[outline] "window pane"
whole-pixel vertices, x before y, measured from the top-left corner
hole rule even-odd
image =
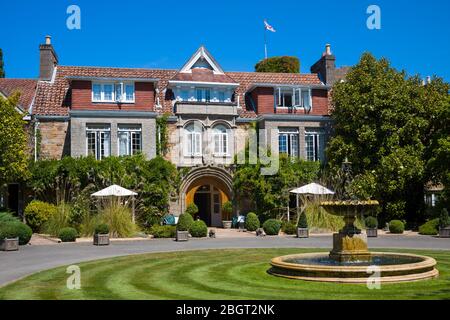
[[[214,137],[214,153],[216,154],[220,154],[221,152],[221,150],[220,145],[221,147],[220,140],[220,134],[215,134]]]
[[[108,132],[100,132],[100,159],[110,156],[110,133]]]
[[[310,104],[310,97],[309,90],[303,90],[302,93],[302,106],[306,108],[309,108]]]
[[[120,84],[116,84],[115,87],[115,94],[116,100],[121,101],[122,99],[122,85]]]
[[[106,85],[103,85],[104,96],[104,100],[107,101],[112,101],[113,99],[113,85],[109,84],[104,84]]]
[[[196,90],[197,94],[197,101],[201,102],[203,99],[203,91],[202,89],[198,89]]]
[[[201,154],[201,137],[200,133],[196,133],[194,134],[195,138],[195,154]]]
[[[223,137],[222,146],[222,153],[224,154],[228,154],[227,134],[225,133],[221,136]]]
[[[306,150],[306,157],[308,161],[314,161],[315,156],[314,155],[314,136],[312,135],[307,135],[305,136]]]
[[[134,101],[134,97],[135,93],[134,85],[131,85],[129,84],[125,86],[126,98],[127,101]]]
[[[132,153],[133,155],[138,153],[141,152],[141,133],[137,132],[133,132],[132,135]]]
[[[119,145],[119,154],[120,156],[124,156],[129,155],[128,148],[129,140],[129,136],[127,132],[120,132],[118,133]]]
[[[205,89],[205,98],[206,102],[210,102],[210,91],[209,89]]]
[[[287,107],[292,107],[292,94],[290,93],[285,93],[284,96],[284,106]]]
[[[94,84],[93,87],[93,100],[96,101],[101,101],[101,85],[97,84]]]
[[[220,102],[224,102],[225,100],[225,93],[223,92],[219,92],[219,100]]]
[[[95,132],[89,132],[88,130],[87,135],[87,155],[96,157],[96,136]]]
[[[287,153],[287,135],[283,134],[281,135],[279,135],[279,153]]]
[[[299,147],[299,138],[298,134],[293,134],[289,137],[291,137],[291,149],[290,156],[293,157],[298,157],[299,155],[298,151]]]

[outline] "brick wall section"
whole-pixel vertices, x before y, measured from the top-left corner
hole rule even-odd
[[[60,159],[64,156],[70,156],[70,138],[69,125],[68,121],[39,121],[39,129],[41,136],[40,150],[39,155],[39,159]]]
[[[135,103],[131,104],[125,103],[121,104],[113,103],[92,103],[92,81],[73,81],[71,86],[72,90],[72,104],[71,106],[73,110],[123,110],[146,111],[153,111],[154,105],[154,84],[149,82],[135,82]]]
[[[257,113],[260,114],[273,114],[274,112],[274,89],[269,87],[259,87],[252,91],[252,97],[257,109]]]
[[[312,92],[312,99],[313,107],[311,113],[313,115],[328,115],[329,113],[329,105],[328,92],[327,90],[313,89]]]

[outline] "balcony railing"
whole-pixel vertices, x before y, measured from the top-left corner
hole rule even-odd
[[[236,103],[228,103],[206,102],[188,102],[184,101],[182,102],[177,102],[175,105],[174,110],[176,114],[199,114],[222,115],[226,115],[237,116],[238,112],[238,107]]]

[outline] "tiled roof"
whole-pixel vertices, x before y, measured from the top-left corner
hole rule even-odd
[[[179,73],[171,80],[184,81],[204,82],[227,83],[235,83],[235,81],[226,74],[216,74],[211,70],[205,69],[207,70],[199,69],[193,69],[191,73]]]
[[[25,111],[27,111],[32,102],[35,95],[37,82],[36,80],[28,79],[20,79],[0,78],[0,92],[7,97],[11,95],[16,91],[20,92],[20,96],[19,103],[20,107]]]
[[[83,67],[78,67],[58,66],[56,76],[53,82],[40,81],[38,84],[38,91],[35,102],[34,110],[34,114],[39,115],[68,116],[70,102],[69,77],[130,78],[136,79],[143,78],[158,79],[159,99],[162,105],[162,110],[156,110],[159,112],[167,112],[171,113],[173,109],[170,97],[170,90],[166,90],[168,85],[168,81],[173,79],[189,81],[206,81],[209,76],[204,73],[182,74],[175,70],[153,69],[115,68]],[[228,72],[219,79],[223,82],[231,83],[235,82],[240,84],[235,93],[239,95],[242,108],[241,117],[256,117],[255,113],[247,108],[245,104],[245,93],[250,89],[252,85],[257,83],[278,84],[315,85],[322,84],[316,74],[295,74],[240,72]],[[185,75],[189,75],[193,78],[185,78]]]

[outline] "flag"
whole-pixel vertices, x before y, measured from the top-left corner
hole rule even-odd
[[[270,31],[272,32],[276,32],[276,31],[272,26],[268,24],[266,20],[264,20],[265,29]]]

